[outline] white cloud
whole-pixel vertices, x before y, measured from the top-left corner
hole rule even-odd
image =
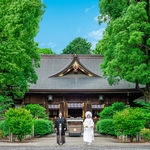
[[[101,28],[101,29],[94,31],[90,32],[88,35],[88,37],[95,38],[93,39],[100,40],[103,36],[103,32],[105,29],[106,28]]]
[[[87,13],[96,6],[94,4],[92,7],[88,8],[86,8],[85,13]]]
[[[98,42],[99,41],[93,41],[91,42],[92,46],[91,49],[95,49],[96,45]]]
[[[48,47],[53,48],[57,46],[55,43],[50,42],[46,44],[48,45],[46,46],[50,46]]]
[[[46,43],[42,43],[41,45],[40,43],[40,46],[44,46],[45,44]]]
[[[46,47],[53,48],[57,46],[57,44],[55,43],[50,42],[48,43],[41,43],[40,46],[44,47],[45,46]]]

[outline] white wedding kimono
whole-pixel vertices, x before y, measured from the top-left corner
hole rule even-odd
[[[84,122],[83,121],[84,131],[83,136],[83,140],[88,143],[92,143],[92,142],[94,139],[94,130],[93,132],[94,128],[93,130],[94,126],[94,123],[92,118],[86,118]],[[89,127],[84,127],[87,126]],[[92,125],[92,129],[91,127]]]

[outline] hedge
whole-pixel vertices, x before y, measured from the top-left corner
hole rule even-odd
[[[34,135],[37,136],[42,136],[53,132],[53,122],[49,120],[39,119],[37,120],[35,120],[34,123]]]
[[[116,135],[115,132],[113,123],[113,119],[101,119],[103,120],[99,120],[96,124],[96,128],[98,133],[109,135]]]

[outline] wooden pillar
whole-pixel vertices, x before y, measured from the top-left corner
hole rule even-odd
[[[82,118],[85,118],[85,107],[86,103],[84,101],[82,104]]]
[[[46,96],[44,96],[42,97],[43,105],[44,106],[46,110],[46,114],[49,115],[48,102],[48,98],[47,100]]]
[[[65,102],[65,117],[68,118],[68,104],[69,103]]]
[[[63,116],[64,116],[64,103],[62,102],[59,104],[60,108],[59,106],[59,111],[61,111]]]

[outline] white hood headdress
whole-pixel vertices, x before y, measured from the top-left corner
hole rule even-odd
[[[92,119],[92,113],[89,111],[88,110],[85,114],[86,119],[88,115],[90,115]]]

